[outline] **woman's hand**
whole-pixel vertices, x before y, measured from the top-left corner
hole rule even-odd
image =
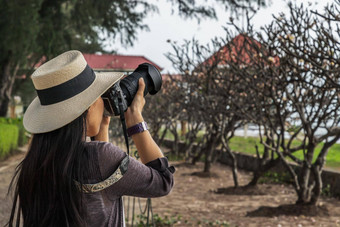
[[[149,131],[147,129],[141,133],[137,133],[132,135],[132,139],[136,147],[141,160],[144,164],[154,160],[158,158],[164,157],[159,147],[155,142],[151,136]],[[128,128],[134,125],[143,121],[142,111],[145,104],[144,93],[145,86],[144,81],[141,77],[138,82],[139,82],[139,87],[137,92],[130,106],[125,113],[126,123]]]
[[[95,137],[95,140],[100,141],[110,142],[109,141],[109,132],[108,134],[109,129],[109,125],[111,117],[109,116],[103,116],[102,119],[100,126],[99,132],[98,133]]]
[[[102,121],[100,127],[100,128],[104,128],[109,126],[111,117],[109,116],[107,116],[103,115]]]
[[[143,78],[140,78],[138,82],[138,90],[130,106],[125,113],[126,123],[126,124],[128,128],[134,125],[143,121],[144,121],[142,115],[142,111],[145,104],[144,94],[145,84]]]

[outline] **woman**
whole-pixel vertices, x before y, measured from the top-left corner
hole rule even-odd
[[[126,173],[120,169],[122,160],[126,160],[126,153],[108,142],[108,130],[110,117],[103,116],[104,107],[101,95],[122,77],[122,73],[95,73],[87,64],[82,54],[78,51],[69,51],[41,65],[32,75],[32,80],[37,91],[38,97],[32,101],[24,116],[24,127],[33,134],[29,150],[25,158],[17,168],[16,174],[12,181],[11,186],[16,182],[15,189],[15,195],[9,225],[19,224],[21,215],[24,226],[124,226],[124,218],[122,196],[127,195],[143,197],[156,197],[168,194],[173,186],[173,176],[174,168],[168,166],[167,160],[147,130],[131,130],[143,122],[142,110],[145,103],[143,93],[145,85],[143,80],[139,79],[139,89],[132,103],[125,114],[127,127],[133,132],[131,136],[136,146],[142,163],[130,157]],[[94,141],[86,142],[86,137],[93,137]]]

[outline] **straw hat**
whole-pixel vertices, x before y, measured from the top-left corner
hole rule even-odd
[[[32,80],[38,95],[29,106],[24,116],[23,123],[26,130],[32,133],[42,133],[49,132],[62,127],[71,122],[78,117],[87,109],[109,88],[123,76],[123,72],[94,72],[88,65],[81,52],[72,50],[64,53],[41,65],[31,76]]]

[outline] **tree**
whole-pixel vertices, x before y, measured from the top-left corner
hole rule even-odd
[[[0,14],[2,15],[0,19],[0,32],[3,36],[0,42],[0,116],[6,115],[9,102],[11,98],[12,89],[17,72],[20,67],[25,64],[30,49],[35,49],[37,44],[33,41],[37,38],[39,29],[38,20],[38,11],[42,1],[28,0],[29,1],[1,1],[0,8]]]
[[[282,15],[275,17],[273,22],[264,28],[262,33],[257,33],[259,40],[268,51],[259,50],[257,54],[253,55],[254,63],[257,58],[259,63],[254,65],[254,72],[239,71],[243,76],[243,82],[247,82],[246,78],[258,78],[248,82],[249,90],[256,94],[254,115],[246,114],[253,120],[264,127],[264,132],[260,131],[261,143],[265,148],[278,156],[275,160],[272,155],[271,162],[281,160],[291,175],[298,198],[297,203],[316,205],[322,189],[322,180],[321,175],[328,149],[340,138],[340,101],[339,52],[340,46],[339,37],[338,18],[333,16],[339,12],[339,1],[327,6],[323,15],[309,10],[302,5],[300,6],[289,4],[290,12],[288,16]],[[300,168],[295,169],[289,165],[289,161],[295,162]],[[302,153],[304,158],[297,158],[296,153]],[[321,152],[316,151],[317,145],[321,145]],[[263,133],[267,139],[262,139]],[[267,97],[263,101],[262,97]]]
[[[248,26],[246,31],[238,27],[232,22],[230,24],[239,34],[235,37],[231,29],[225,29],[226,33],[227,45],[215,55],[221,55],[225,60],[225,64],[224,69],[230,79],[231,89],[224,91],[225,98],[230,100],[229,104],[230,110],[234,116],[238,116],[239,124],[254,124],[258,126],[261,142],[265,137],[265,142],[278,149],[280,147],[274,145],[275,141],[272,137],[273,133],[271,128],[279,127],[272,99],[280,99],[279,94],[281,85],[278,80],[273,74],[277,68],[279,61],[278,57],[273,57],[272,50],[264,43],[257,41],[256,34],[253,30],[248,18]],[[277,164],[280,160],[274,157],[275,152],[264,145],[263,153],[261,154],[258,144],[253,147],[256,151],[258,164],[253,174],[253,179],[249,182],[248,186],[256,185],[257,181],[264,173]],[[222,140],[223,149],[228,153],[233,163],[233,174],[235,185],[237,187],[237,165],[235,156],[228,143],[232,136],[233,129],[229,133],[224,135],[226,139]],[[273,87],[277,92],[273,92]],[[230,123],[226,126],[232,126]]]
[[[284,64],[280,65],[279,78],[284,86],[283,95],[285,106],[293,113],[288,116],[287,121],[280,120],[280,127],[281,149],[278,153],[279,157],[288,156],[299,148],[303,155],[303,159],[291,158],[302,168],[298,174],[292,168],[288,168],[294,180],[294,184],[298,197],[297,203],[309,203],[315,205],[321,193],[322,187],[321,175],[328,149],[340,139],[340,85],[340,59],[338,54],[340,49],[339,34],[339,28],[337,23],[330,20],[331,16],[330,12],[339,12],[340,1],[326,7],[324,18],[302,6],[296,6],[289,4],[291,16],[288,18],[283,15],[266,28],[266,33],[271,44],[277,49],[277,54],[286,59]],[[295,127],[294,133],[287,142],[284,142],[284,133],[287,129],[286,122],[290,125]],[[297,138],[300,132],[303,137],[298,147],[291,142]],[[316,147],[319,143],[322,147],[320,153],[316,153]],[[276,105],[278,109],[283,107]]]
[[[239,83],[235,75],[230,73],[228,65],[231,54],[227,56],[227,49],[232,47],[232,39],[230,38],[231,43],[225,44],[225,40],[216,39],[212,40],[211,44],[205,46],[201,45],[195,40],[187,41],[182,45],[173,44],[174,53],[169,53],[168,57],[177,69],[182,72],[182,83],[185,83],[188,90],[187,101],[182,103],[182,109],[184,109],[194,117],[193,121],[189,122],[188,125],[202,125],[199,128],[203,134],[195,148],[196,152],[190,152],[193,164],[197,161],[204,155],[205,161],[204,172],[209,173],[211,165],[217,158],[216,148],[222,144],[224,149],[233,157],[228,144],[230,139],[232,138],[236,129],[242,125],[242,116],[239,109],[246,105],[247,100],[244,95],[247,88],[241,83]],[[236,163],[235,165],[234,172],[235,185],[237,185],[236,172]],[[236,51],[232,51],[234,55]],[[237,103],[240,105],[233,105]]]
[[[183,72],[202,72],[196,76],[195,91],[202,95],[196,110],[203,116],[207,116],[203,121],[207,132],[203,148],[206,160],[205,170],[208,170],[212,155],[211,147],[218,146],[220,138],[223,133],[222,128],[227,128],[233,117],[242,115],[246,120],[260,125],[259,132],[264,151],[261,158],[259,152],[257,157],[261,160],[259,170],[254,175],[253,183],[257,183],[258,177],[281,160],[290,174],[298,197],[297,203],[316,205],[322,189],[322,180],[321,175],[328,149],[340,139],[340,72],[340,44],[339,17],[338,17],[340,2],[338,1],[326,7],[323,13],[311,11],[303,6],[289,4],[290,12],[288,16],[282,14],[278,17],[274,17],[274,21],[259,32],[253,32],[250,28],[245,34],[251,38],[244,41],[243,49],[233,54],[233,47],[228,45],[229,60],[227,66],[222,69],[219,61],[213,61],[205,67],[199,68],[202,56],[206,56],[207,46],[193,45],[193,52],[188,52],[186,47],[176,47],[173,62],[178,64]],[[296,169],[290,166],[289,161],[295,162],[300,168]],[[219,59],[219,52],[226,53],[224,49],[217,52],[215,59]],[[297,152],[303,154],[302,158],[296,157]],[[317,145],[321,146],[321,152],[316,151]],[[223,148],[228,148],[227,144],[223,143]],[[195,65],[195,71],[189,69]],[[202,112],[202,106],[207,107]],[[257,36],[258,42],[254,41]]]
[[[120,42],[127,45],[131,45],[137,37],[137,31],[147,29],[147,25],[142,22],[146,15],[157,10],[156,6],[144,1],[121,0],[117,1],[107,0],[78,0],[74,1],[66,0],[12,0],[14,1],[1,0],[0,9],[0,33],[3,34],[0,44],[0,116],[6,115],[11,96],[14,81],[19,69],[27,69],[26,74],[30,74],[32,67],[36,62],[41,61],[42,57],[47,60],[69,49],[77,49],[88,52],[103,51],[103,39],[118,38]],[[178,6],[178,13],[182,16],[188,18],[217,18],[213,7],[208,5],[198,5],[194,0],[171,0],[174,8]],[[242,3],[246,3],[249,1],[241,1],[223,0],[222,4],[230,4],[234,8],[238,8]],[[259,1],[257,5],[263,6],[266,1]],[[254,5],[241,5],[244,7],[254,8]],[[103,33],[106,38],[101,38]]]
[[[66,50],[76,48],[82,50],[102,50],[99,35],[99,31],[104,32],[114,37],[120,35],[122,41],[130,43],[136,38],[136,30],[146,28],[142,21],[146,14],[155,8],[145,2],[126,1],[71,1],[63,0],[59,1],[45,0],[21,0],[9,1],[1,0],[0,13],[2,16],[0,20],[0,33],[5,34],[1,40],[0,47],[0,116],[6,115],[8,104],[11,98],[12,87],[16,76],[19,69],[24,68],[28,69],[43,57],[47,60],[52,57]],[[142,9],[137,12],[134,8],[138,6]]]
[[[238,116],[239,124],[243,125],[249,123],[258,125],[261,136],[261,126],[275,123],[275,118],[273,114],[271,102],[268,97],[272,86],[278,86],[278,84],[272,84],[273,80],[270,73],[271,67],[271,63],[263,60],[258,56],[266,55],[270,52],[265,45],[257,41],[253,35],[249,31],[245,32],[236,27],[240,34],[234,38],[232,31],[226,28],[226,32],[229,42],[223,50],[223,55],[226,62],[226,70],[230,78],[231,88],[229,92],[225,92],[225,99],[230,99],[229,107],[231,106],[230,110],[234,116]],[[270,156],[269,149],[265,148],[262,157],[256,144],[254,148],[256,150],[258,167],[254,172],[254,176],[252,181],[248,185],[255,185],[260,176],[270,168],[276,164],[278,160],[273,160],[273,150]],[[234,154],[229,145],[229,141],[234,134],[226,133],[225,138],[222,142],[223,147],[227,152],[233,163],[233,175],[235,186],[238,187],[237,178],[237,161]],[[270,111],[265,111],[268,115],[263,114],[263,109],[269,109]],[[235,129],[230,131],[234,133]],[[267,135],[267,143],[269,139]]]

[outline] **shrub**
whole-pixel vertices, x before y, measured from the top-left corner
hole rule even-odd
[[[11,152],[12,151],[17,148],[18,144],[19,134],[19,128],[18,126],[14,124],[10,124],[2,123],[0,121],[0,159],[3,159],[8,156]]]
[[[181,216],[175,216],[167,217],[169,216],[161,217],[160,215],[156,214],[154,214],[153,217],[154,226],[165,227],[172,226],[177,223],[179,222],[180,224]],[[147,226],[148,221],[148,217],[144,214],[140,214],[138,215],[137,216],[137,226]],[[149,221],[149,226],[152,222],[152,219],[150,216]]]
[[[26,130],[24,128],[23,124],[22,119],[16,119],[16,121],[12,122],[18,127],[19,131],[18,142],[18,146],[20,147],[24,145],[28,142],[28,138],[26,134]]]
[[[264,173],[262,177],[260,178],[259,183],[267,183],[284,184],[289,184],[293,183],[291,177],[288,173],[280,173],[269,171],[265,173]]]
[[[22,146],[25,145],[28,141],[28,137],[26,136],[26,132],[24,128],[22,118],[14,118],[16,119],[9,118],[5,118],[1,117],[0,120],[0,159],[3,159],[9,155],[11,151],[15,150],[18,146]]]

